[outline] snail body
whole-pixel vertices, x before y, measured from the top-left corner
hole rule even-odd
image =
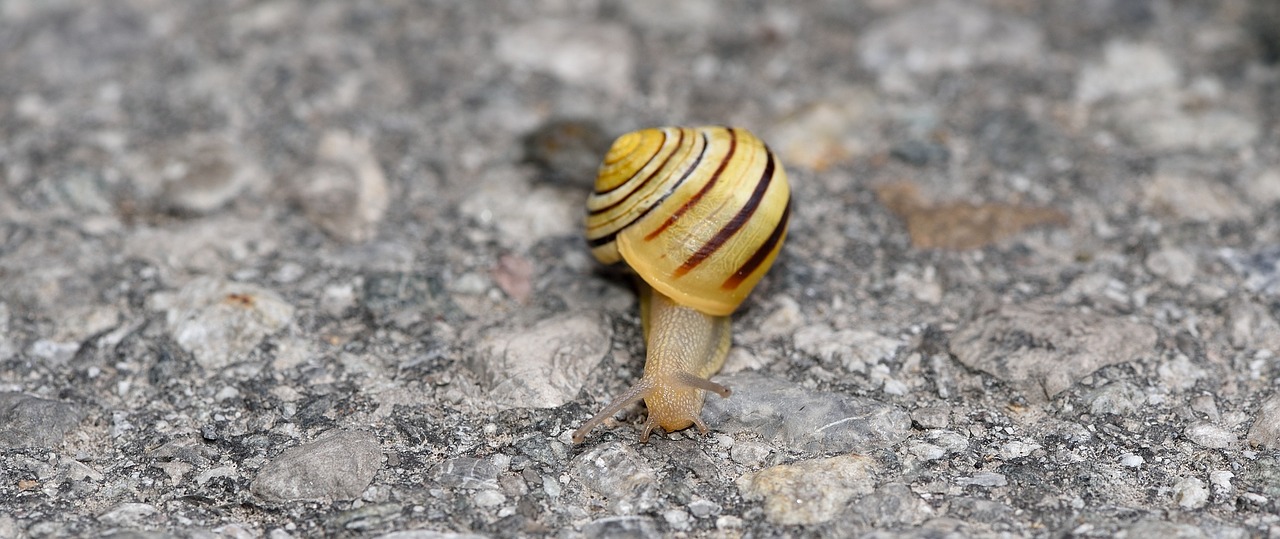
[[[600,166],[594,190],[587,201],[586,238],[594,256],[603,263],[625,262],[637,276],[646,346],[646,363],[642,378],[573,433],[574,443],[581,442],[589,431],[629,405],[643,399],[650,412],[640,439],[644,442],[655,427],[669,433],[695,425],[704,433],[708,429],[699,417],[705,390],[727,397],[731,390],[707,379],[722,367],[730,346],[730,317],[771,266],[785,238],[790,211],[790,192],[783,167],[763,142],[744,129],[723,127],[663,128],[635,131],[617,138]]]

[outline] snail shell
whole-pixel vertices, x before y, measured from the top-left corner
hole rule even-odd
[[[586,237],[595,257],[603,263],[625,262],[639,277],[642,314],[648,354],[643,378],[573,434],[580,442],[590,429],[637,400],[644,399],[650,412],[641,441],[656,427],[668,432],[694,425],[706,430],[699,417],[704,389],[727,396],[730,390],[706,379],[720,369],[729,348],[729,315],[738,307],[772,265],[785,238],[790,211],[789,186],[782,165],[762,141],[744,129],[723,127],[667,127],[635,131],[617,138],[599,168],[595,189],[587,201]]]

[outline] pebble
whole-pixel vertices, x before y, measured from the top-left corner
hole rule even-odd
[[[30,396],[15,392],[0,392],[0,448],[9,449],[42,447],[47,448],[60,447],[66,434],[79,426],[81,419],[81,412],[74,406],[67,403]]]
[[[333,238],[352,243],[364,241],[373,237],[390,204],[390,188],[382,168],[373,152],[371,141],[337,130],[324,133],[315,151],[315,163],[305,170],[298,173],[294,188],[304,214],[311,222]]]
[[[1038,26],[1027,20],[990,11],[975,3],[959,1],[933,3],[909,10],[873,25],[863,36],[857,50],[865,67],[882,74],[900,70],[913,74],[930,75],[945,72],[965,71],[982,66],[1001,65],[1033,66],[1043,61],[1045,36]]]
[[[1237,349],[1244,349],[1249,348],[1271,350],[1280,350],[1280,323],[1268,313],[1266,308],[1254,301],[1244,298],[1236,298],[1227,308],[1227,318],[1226,327],[1230,344]]]
[[[1133,468],[1139,468],[1145,461],[1144,457],[1130,453],[1126,453],[1121,455],[1120,456],[1120,464],[1126,467]]]
[[[594,539],[611,539],[616,537],[640,539],[662,537],[653,519],[641,516],[617,516],[603,518],[593,521],[582,528],[583,537]]]
[[[197,133],[165,145],[158,154],[142,161],[147,170],[139,170],[134,173],[153,175],[162,183],[161,203],[166,209],[193,214],[208,214],[224,206],[248,190],[260,188],[267,184],[267,177],[239,144],[224,135]]]
[[[1145,205],[1154,212],[1170,215],[1180,220],[1200,222],[1235,219],[1245,217],[1249,214],[1248,206],[1233,192],[1225,185],[1208,177],[1195,173],[1171,170],[1158,172],[1144,185],[1143,194]]]
[[[690,517],[689,513],[679,509],[669,509],[671,510],[664,511],[662,515],[667,524],[674,529],[681,530],[688,529],[689,525]]]
[[[1002,474],[994,472],[981,472],[969,477],[962,477],[957,479],[957,483],[961,485],[968,485],[986,487],[998,487],[1007,485],[1007,478]]]
[[[1145,259],[1145,266],[1151,273],[1167,280],[1177,286],[1188,286],[1195,278],[1196,264],[1195,258],[1183,250],[1175,248],[1166,248],[1151,254]]]
[[[125,502],[116,505],[97,517],[99,522],[110,526],[131,527],[139,527],[154,524],[154,517],[160,512],[155,506],[147,503]]]
[[[1180,479],[1173,487],[1173,500],[1181,507],[1185,509],[1196,509],[1204,506],[1208,500],[1210,495],[1209,490],[1205,487],[1204,482],[1197,478],[1189,478]]]
[[[901,483],[891,483],[877,488],[874,492],[851,504],[847,513],[849,518],[868,527],[876,529],[884,529],[902,526],[917,526],[935,516],[933,508],[906,485]]]
[[[878,127],[884,120],[883,105],[871,89],[858,86],[832,89],[826,99],[805,104],[776,121],[773,128],[765,134],[771,145],[777,148],[787,167],[796,166],[818,171],[825,170],[836,164],[868,155],[877,148],[880,138]]]
[[[575,400],[591,372],[609,350],[612,332],[607,319],[596,313],[580,313],[556,316],[526,328],[499,327],[489,332],[477,346],[478,351],[468,365],[478,376],[492,403],[501,409],[518,408],[554,408]]]
[[[1116,381],[1105,385],[1089,392],[1086,397],[1092,414],[1097,415],[1109,414],[1119,416],[1124,416],[1136,412],[1146,399],[1141,389],[1126,381]]]
[[[730,457],[733,461],[746,466],[756,466],[762,463],[772,452],[772,448],[768,444],[757,442],[745,441],[736,443],[730,450]]]
[[[494,490],[481,490],[472,497],[472,501],[479,507],[495,507],[505,503],[506,498],[501,492]]]
[[[541,240],[554,237],[581,236],[581,215],[583,204],[580,192],[543,185],[532,186],[522,182],[512,182],[511,178],[528,176],[516,167],[495,167],[484,172],[469,191],[470,195],[459,204],[458,209],[463,216],[485,226],[493,226],[497,231],[499,240],[503,246],[518,251],[526,251]]]
[[[1248,178],[1243,185],[1246,196],[1261,207],[1268,207],[1280,202],[1280,168],[1270,168]]]
[[[995,310],[982,313],[958,329],[950,340],[951,350],[960,362],[1012,384],[1031,402],[1044,402],[1071,387],[1075,382],[1102,367],[1132,360],[1154,351],[1157,336],[1154,328],[1122,318],[1058,307],[1047,304],[1003,305]]]
[[[1018,441],[1014,440],[1006,443],[1001,446],[999,451],[1002,458],[1008,460],[1024,457],[1030,455],[1043,446],[1034,442]]]
[[[447,532],[436,531],[432,530],[407,530],[388,533],[376,537],[376,539],[487,539],[487,536],[479,534]]]
[[[1205,370],[1199,367],[1184,354],[1177,354],[1173,359],[1162,363],[1157,368],[1157,374],[1160,380],[1164,385],[1173,390],[1184,391],[1194,388],[1197,381],[1206,376]]]
[[[225,281],[209,277],[200,277],[193,280],[175,294],[157,294],[152,297],[152,306],[165,312],[166,325],[171,336],[183,349],[193,354],[197,362],[206,369],[217,370],[246,359],[247,355],[259,345],[263,338],[282,329],[291,323],[295,309],[274,292],[255,285]]]
[[[1280,449],[1280,395],[1273,394],[1262,402],[1252,426],[1247,436],[1247,440],[1251,445],[1260,446],[1272,449]]]
[[[765,516],[770,522],[783,525],[817,525],[831,520],[842,512],[846,503],[854,497],[871,493],[875,484],[876,463],[872,458],[853,454],[828,458],[809,460],[767,468],[758,472],[745,474],[735,482],[743,497],[749,500],[762,499]]]
[[[722,512],[722,506],[715,502],[703,499],[698,499],[688,503],[687,506],[691,514],[697,518],[705,518],[718,515]]]
[[[951,407],[947,405],[937,405],[918,408],[911,412],[912,420],[922,428],[927,429],[941,429],[946,428],[950,425]]]
[[[1089,63],[1081,70],[1076,86],[1076,100],[1085,103],[1094,103],[1105,99],[1135,97],[1165,90],[1172,90],[1179,84],[1181,76],[1172,58],[1161,48],[1153,44],[1116,40],[1106,43],[1102,60]]]
[[[1222,470],[1210,471],[1210,482],[1213,488],[1214,493],[1220,496],[1227,496],[1233,491],[1233,487],[1231,481],[1235,476],[1233,472]]]
[[[907,438],[911,424],[909,413],[899,407],[868,398],[810,390],[789,382],[754,373],[745,372],[715,378],[734,391],[728,399],[708,398],[704,405],[703,418],[712,429],[729,433],[754,433],[775,446],[810,454],[863,451],[890,446]],[[805,414],[795,414],[794,410],[804,410]]]
[[[1187,427],[1187,438],[1191,440],[1199,446],[1215,449],[1224,449],[1232,446],[1235,442],[1235,434],[1231,434],[1230,430],[1222,429],[1221,426],[1214,425],[1209,422],[1196,422],[1198,423]]]
[[[1221,251],[1222,258],[1238,273],[1245,277],[1245,287],[1249,290],[1275,296],[1280,294],[1280,245],[1271,245],[1249,252],[1243,252],[1228,248]]]
[[[604,89],[616,95],[626,94],[633,86],[633,47],[630,30],[615,24],[590,21],[551,19],[541,19],[526,22],[499,35],[495,48],[497,59],[513,67],[551,74],[571,87],[584,86]]]
[[[482,459],[467,457],[458,457],[445,460],[432,467],[430,475],[438,484],[449,487],[455,487],[471,489],[498,489],[497,476],[506,469],[510,462],[510,457],[501,454]]]
[[[1211,537],[1195,525],[1189,524],[1172,522],[1150,518],[1145,518],[1134,523],[1126,529],[1119,532],[1116,537],[1122,539],[1162,538],[1177,539],[1207,539]],[[1225,534],[1216,537],[1226,538],[1235,536],[1223,533]]]
[[[574,472],[574,477],[592,490],[608,498],[608,506],[613,513],[625,515],[641,513],[653,507],[657,501],[657,476],[647,461],[628,445],[617,441],[591,449],[576,457],[570,465]]]
[[[897,350],[907,344],[903,341],[883,336],[875,332],[862,330],[832,330],[829,326],[819,325],[810,325],[802,328],[794,334],[795,347],[801,351],[826,361],[838,361],[850,372],[866,372],[868,365],[893,357]]]
[[[383,454],[377,437],[367,432],[348,430],[336,430],[324,434],[312,442],[289,448],[265,465],[250,485],[253,492],[268,502],[281,503],[291,501],[334,501],[356,499],[368,487],[377,471],[382,466]]]

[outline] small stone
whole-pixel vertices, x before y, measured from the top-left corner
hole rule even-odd
[[[1120,318],[1056,307],[1050,304],[1006,305],[979,315],[956,331],[950,341],[951,350],[960,362],[1013,384],[1032,402],[1044,402],[1069,388],[1078,380],[1102,367],[1132,360],[1155,349],[1157,335],[1154,329],[1146,325]]]
[[[381,466],[383,457],[379,441],[373,434],[359,431],[340,430],[327,432],[312,442],[289,448],[263,467],[251,485],[252,492],[270,502],[281,503],[289,501],[331,501],[356,499],[366,489]]]
[[[527,182],[513,183],[510,178],[528,175],[513,166],[488,168],[468,191],[470,195],[459,204],[458,210],[463,217],[496,229],[502,245],[513,250],[526,251],[542,239],[580,234],[582,202],[580,193],[545,185],[531,185]]]
[[[1183,478],[1176,483],[1173,488],[1173,500],[1181,507],[1185,509],[1196,509],[1204,506],[1208,500],[1210,493],[1201,480],[1196,478]]]
[[[882,73],[882,78],[896,71],[926,75],[952,71],[966,71],[979,66],[1000,65],[1032,66],[1043,60],[1044,37],[1040,28],[1029,20],[996,13],[971,2],[939,2],[909,10],[874,25],[863,36],[858,48],[862,63],[872,70]]]
[[[917,442],[910,443],[907,448],[908,452],[920,459],[928,461],[940,459],[946,456],[947,452],[944,448],[930,443],[922,442]]]
[[[633,46],[628,29],[614,24],[592,21],[543,19],[530,21],[501,33],[495,47],[497,58],[513,67],[552,74],[572,86],[584,86],[601,88],[619,95],[627,93],[633,85]]]
[[[744,474],[735,483],[745,499],[762,499],[766,517],[770,522],[783,525],[814,525],[826,522],[836,517],[851,498],[872,492],[875,482],[875,460],[869,457],[851,454],[829,458],[802,461],[791,464],[774,466],[754,473]]]
[[[38,398],[14,392],[0,392],[0,448],[11,449],[30,447],[55,448],[61,445],[65,436],[80,424],[81,414],[73,405],[57,401]]]
[[[1132,97],[1175,88],[1179,84],[1181,76],[1172,58],[1158,46],[1147,43],[1135,43],[1117,40],[1106,43],[1103,61],[1086,65],[1080,74],[1076,89],[1076,100],[1085,103],[1093,103],[1104,99]]]
[[[153,505],[144,503],[126,502],[117,505],[97,517],[100,522],[109,526],[141,527],[151,522],[159,510]]]
[[[772,452],[772,448],[767,444],[757,442],[745,441],[734,444],[730,451],[730,456],[733,461],[746,466],[756,466],[763,462]]]
[[[553,317],[528,328],[501,327],[489,332],[478,346],[479,351],[468,365],[479,377],[492,402],[502,409],[517,408],[554,408],[575,400],[590,373],[609,350],[612,330],[606,319],[596,314],[580,313]]]
[[[1232,346],[1238,349],[1244,349],[1249,348],[1271,350],[1280,350],[1280,323],[1268,313],[1266,308],[1256,302],[1241,298],[1234,301],[1228,306],[1227,315],[1227,323],[1228,337]]]
[[[481,490],[474,495],[472,499],[476,506],[481,507],[494,507],[502,504],[506,501],[506,497],[501,492],[494,490]]]
[[[690,502],[687,506],[691,514],[697,518],[706,518],[712,516],[719,515],[722,510],[721,505],[709,500],[701,499]]]
[[[348,242],[360,242],[372,238],[390,203],[390,189],[382,168],[373,152],[371,142],[342,131],[330,131],[323,134],[316,152],[316,164],[297,175],[298,181],[295,187],[303,212],[309,220],[333,238]]]
[[[266,185],[266,176],[236,142],[227,137],[200,133],[187,136],[175,143],[166,144],[148,163],[154,170],[137,172],[157,175],[163,183],[161,202],[164,208],[182,213],[206,214],[217,210],[251,188]]]
[[[734,393],[728,398],[709,398],[704,402],[703,418],[711,428],[730,433],[746,431],[757,434],[774,445],[812,454],[871,450],[892,445],[908,437],[911,422],[909,415],[899,407],[871,399],[836,393],[813,391],[791,383],[754,373],[745,372],[715,378],[719,382],[732,389]],[[794,410],[804,410],[805,414],[795,414]]]
[[[795,333],[794,342],[797,349],[826,361],[839,361],[849,372],[866,372],[867,365],[877,363],[883,359],[892,358],[898,349],[906,345],[904,341],[882,336],[875,332],[859,330],[846,330],[834,331],[830,327],[821,325],[805,326]]]
[[[486,535],[466,533],[445,532],[430,530],[408,530],[389,533],[378,536],[374,539],[488,539]]]
[[[927,429],[940,429],[948,427],[950,423],[951,407],[946,405],[939,405],[935,406],[928,406],[919,408],[911,412],[912,420],[922,428]]]
[[[1157,370],[1157,375],[1163,384],[1173,390],[1188,390],[1193,388],[1198,380],[1206,376],[1205,370],[1197,366],[1185,355],[1178,354],[1172,360],[1161,363]]]
[[[1123,416],[1136,412],[1146,399],[1141,389],[1126,381],[1119,381],[1109,383],[1090,392],[1086,397],[1089,403],[1091,413],[1097,415],[1109,414]]]
[[[1127,539],[1157,538],[1170,539],[1208,539],[1210,536],[1196,526],[1191,524],[1177,523],[1150,518],[1137,521],[1132,525],[1116,534],[1116,538]]]
[[[963,485],[968,485],[986,487],[995,487],[1004,486],[1008,483],[1006,477],[1002,474],[994,472],[980,472],[971,477],[962,477],[957,480],[958,484]]]
[[[498,489],[497,477],[506,467],[509,462],[509,457],[503,456],[481,459],[466,457],[457,457],[443,461],[431,468],[430,475],[435,481],[444,486],[472,489]]]
[[[1147,268],[1152,274],[1162,277],[1177,286],[1185,286],[1191,283],[1195,277],[1196,265],[1195,259],[1185,251],[1174,248],[1168,248],[1156,252],[1147,257],[1145,264]]]
[[[901,526],[918,526],[935,515],[930,505],[906,485],[899,483],[891,483],[877,488],[874,492],[851,504],[848,512],[853,520],[871,528],[883,529]]]
[[[656,524],[651,518],[640,516],[616,516],[595,520],[583,527],[582,532],[584,537],[591,539],[611,539],[617,537],[632,539],[646,539],[663,537],[657,530]]]
[[[609,499],[609,508],[616,514],[635,514],[653,507],[657,499],[657,476],[647,462],[629,446],[618,441],[591,449],[578,456],[571,464],[575,477],[588,487]]]
[[[1043,446],[1033,442],[1019,441],[1014,440],[1006,443],[1000,447],[1000,454],[1003,459],[1008,460],[1025,457],[1031,454]]]
[[[1146,205],[1156,212],[1167,214],[1182,220],[1200,222],[1246,218],[1249,212],[1247,205],[1232,191],[1225,185],[1213,179],[1202,175],[1173,170],[1167,171],[1157,171],[1144,188],[1143,193]]]
[[[1220,496],[1227,496],[1233,491],[1233,487],[1231,481],[1235,476],[1232,472],[1223,470],[1210,471],[1210,482],[1213,488],[1214,493]]]
[[[1222,256],[1231,268],[1245,277],[1245,287],[1252,291],[1275,295],[1280,295],[1280,245],[1271,245],[1249,252],[1243,252],[1232,249],[1222,249]]]
[[[690,514],[684,511],[679,509],[671,509],[663,512],[663,518],[667,523],[670,526],[675,529],[687,529],[689,526]]]
[[[217,370],[243,360],[267,336],[285,327],[293,320],[294,308],[274,292],[254,285],[225,281],[207,277],[200,277],[190,282],[175,294],[158,294],[152,298],[153,307],[166,311],[166,326],[174,340],[185,350],[192,353],[198,363],[206,369]]]
[[[1131,468],[1139,468],[1145,461],[1143,457],[1130,453],[1127,453],[1120,455],[1120,465]]]
[[[776,147],[789,168],[793,165],[819,171],[824,170],[835,164],[869,154],[877,147],[880,135],[876,128],[882,121],[883,107],[878,96],[868,88],[856,86],[831,90],[828,99],[803,105],[777,121],[774,128],[766,135],[772,146]]]
[[[1280,449],[1280,395],[1273,395],[1262,402],[1247,437],[1248,442],[1253,445],[1276,449]]]
[[[1270,168],[1247,179],[1243,187],[1248,198],[1261,207],[1267,207],[1280,202],[1280,168]]]

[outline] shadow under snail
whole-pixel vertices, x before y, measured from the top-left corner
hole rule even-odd
[[[790,210],[790,191],[782,165],[764,143],[745,129],[722,127],[667,127],[634,131],[616,139],[598,170],[594,191],[587,201],[586,238],[594,256],[604,264],[625,262],[637,277],[647,357],[642,378],[573,433],[573,443],[581,443],[593,428],[632,404],[644,399],[649,414],[639,441],[645,442],[656,427],[668,433],[695,425],[703,434],[708,429],[700,418],[704,390],[728,397],[731,390],[708,379],[722,367],[730,347],[730,316],[772,265],[786,236]]]

